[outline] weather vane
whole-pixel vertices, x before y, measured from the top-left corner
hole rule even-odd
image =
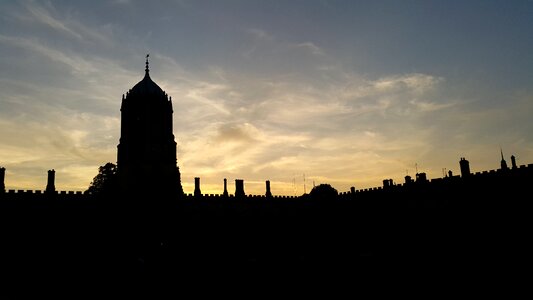
[[[149,52],[146,56],[146,66],[145,71],[147,71],[148,73],[149,69],[149,60],[148,62]]]

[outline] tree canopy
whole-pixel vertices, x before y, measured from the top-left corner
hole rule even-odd
[[[338,195],[338,191],[329,184],[321,184],[314,187],[313,188],[310,193],[310,196],[315,199],[327,200],[331,199],[331,200],[335,199]]]
[[[94,195],[107,195],[117,193],[118,189],[117,166],[114,164],[109,162],[102,166],[99,167],[99,172],[94,178],[89,187],[87,191]]]

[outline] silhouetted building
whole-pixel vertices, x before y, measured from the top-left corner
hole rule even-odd
[[[516,159],[514,155],[512,155],[511,158],[512,165],[512,169],[516,169],[517,168]]]
[[[272,196],[270,185],[270,181],[268,179],[266,182],[266,191],[265,196],[271,198],[269,197],[273,197]]]
[[[202,196],[200,186],[200,178],[198,177],[193,178],[195,179],[195,184],[194,195],[195,197],[199,197]]]
[[[5,177],[5,168],[1,167],[0,170],[0,193],[4,193],[5,191],[5,181],[4,183]]]
[[[48,174],[46,190],[47,193],[52,193],[56,191],[55,186],[55,171],[53,168],[52,170],[48,170]]]
[[[393,180],[391,179],[387,179],[383,180],[383,188],[386,189],[387,189],[393,186]]]
[[[405,177],[405,184],[411,184],[413,181],[411,176],[407,175]]]
[[[462,157],[460,160],[460,165],[461,177],[464,178],[470,175],[471,174],[470,171],[469,161]]]
[[[172,117],[173,111],[171,98],[149,77],[148,55],[147,58],[144,78],[123,96],[121,108],[121,135],[118,149],[117,166],[121,191],[131,193],[159,191],[162,195],[175,194],[181,195],[183,192],[180,180],[180,173],[177,165],[176,144],[173,133],[173,121]]]
[[[236,179],[235,182],[235,197],[245,198],[244,185],[244,180],[240,179]]]
[[[416,176],[416,181],[417,183],[426,182],[427,180],[427,178],[426,173],[417,173]]]
[[[223,197],[228,197],[229,195],[228,196],[227,185],[227,180],[228,179],[224,178],[224,186]]]
[[[501,150],[501,169],[503,170],[507,170],[508,168],[507,164],[504,158],[502,148]]]
[[[453,173],[450,169],[448,172],[448,177],[452,178],[453,177]]]

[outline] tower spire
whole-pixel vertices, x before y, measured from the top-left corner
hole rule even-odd
[[[148,62],[149,52],[146,56],[146,60],[145,65],[146,65],[145,70],[145,74],[148,75],[149,73],[149,60]]]
[[[501,169],[504,170],[508,169],[508,167],[503,155],[503,151],[500,145],[501,157]]]

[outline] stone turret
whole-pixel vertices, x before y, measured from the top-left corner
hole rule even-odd
[[[459,161],[460,165],[461,177],[463,178],[467,177],[471,174],[469,165],[469,161],[467,160],[463,157],[461,157],[460,162]]]
[[[195,183],[194,196],[197,197],[203,196],[202,195],[200,187],[200,179],[199,177],[195,177]]]
[[[516,169],[517,168],[516,159],[514,155],[511,156],[512,169]]]
[[[266,182],[266,191],[265,195],[267,198],[271,198],[272,196],[270,185],[270,181],[268,179]]]
[[[55,171],[53,168],[52,170],[48,170],[48,174],[46,190],[44,190],[48,193],[53,193],[56,191],[55,186]]]

